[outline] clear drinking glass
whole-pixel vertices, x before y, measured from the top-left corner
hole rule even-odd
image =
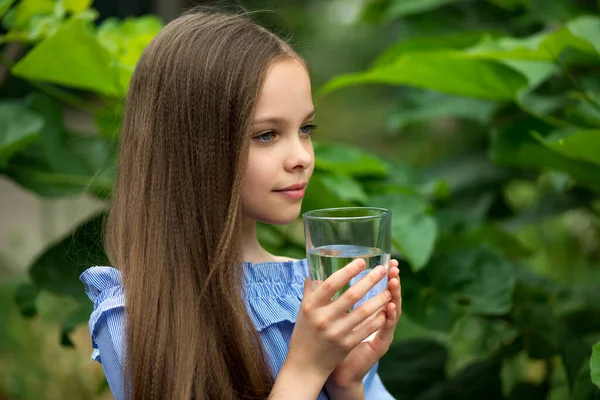
[[[315,210],[303,214],[307,258],[313,290],[335,272],[357,258],[365,259],[366,265],[365,270],[355,277],[337,293],[332,300],[336,299],[378,265],[382,265],[389,271],[391,248],[391,212],[387,209],[368,207],[346,207]],[[386,275],[360,300],[353,307],[349,312],[356,308],[369,299],[387,289],[388,285],[388,279]]]

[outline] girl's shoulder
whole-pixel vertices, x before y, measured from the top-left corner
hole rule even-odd
[[[281,256],[277,256],[275,255],[273,256],[277,262],[287,262],[291,261],[296,262],[302,261],[299,259],[293,258]]]
[[[107,266],[93,266],[85,270],[79,277],[80,281],[83,283],[86,293],[90,300],[96,304],[112,294],[122,294],[123,285],[121,272],[113,267]]]

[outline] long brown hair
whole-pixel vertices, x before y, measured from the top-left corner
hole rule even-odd
[[[106,248],[113,266],[121,269],[126,296],[126,362],[125,391],[134,399],[262,399],[267,398],[273,382],[258,334],[247,312],[243,298],[241,242],[241,189],[248,152],[251,126],[259,93],[269,67],[282,58],[300,58],[284,41],[244,16],[196,9],[167,24],[145,50],[135,69],[127,96],[115,190],[106,230]]]

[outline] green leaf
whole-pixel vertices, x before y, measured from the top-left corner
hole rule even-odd
[[[566,23],[566,28],[575,36],[586,40],[589,44],[595,48],[596,52],[600,54],[600,17],[587,15],[578,17]]]
[[[345,87],[362,84],[382,84],[411,86],[441,91],[446,93],[498,101],[513,99],[523,87],[528,86],[528,80],[523,75],[512,68],[493,61],[478,59],[456,52],[425,52],[421,53],[407,53],[395,60],[392,64],[379,66],[364,72],[342,75],[334,78],[325,84],[320,90],[320,96]]]
[[[486,245],[511,259],[522,258],[527,257],[532,255],[532,250],[528,248],[516,237],[497,226],[493,225],[484,225],[470,230],[461,234],[448,236],[441,239],[437,246],[437,250],[440,251],[455,249],[474,249]]]
[[[306,190],[306,193],[302,203],[302,212],[323,208],[340,207],[348,207],[353,205],[353,204],[341,198],[324,183],[327,175],[317,171],[315,171]]]
[[[579,182],[594,187],[600,186],[600,167],[594,164],[569,158],[546,147],[532,136],[531,132],[537,132],[545,137],[550,132],[552,128],[536,120],[529,118],[523,118],[494,133],[492,140],[491,156],[494,161],[500,164],[534,169],[563,171]]]
[[[426,213],[427,204],[417,197],[400,194],[386,194],[371,198],[370,205],[389,209],[392,213],[392,235],[393,243],[410,263],[414,271],[418,271],[424,267],[432,254],[437,234],[437,225],[435,219]]]
[[[82,301],[78,307],[70,313],[67,316],[62,322],[60,332],[60,341],[62,346],[69,347],[75,347],[73,343],[70,338],[71,333],[79,326],[88,321],[93,310],[93,303],[86,301]]]
[[[437,92],[425,92],[410,105],[405,105],[391,115],[388,124],[389,129],[393,132],[399,132],[406,126],[411,124],[433,120],[440,118],[461,118],[471,120],[483,124],[487,124],[497,107],[495,103],[488,101],[449,95]]]
[[[568,339],[561,350],[561,357],[567,374],[569,385],[569,390],[574,391],[578,376],[582,368],[587,364],[589,364],[589,346],[581,337],[573,336]]]
[[[350,177],[343,175],[323,175],[322,183],[331,191],[344,201],[353,202],[364,204],[368,202],[368,198],[359,182]]]
[[[39,44],[17,63],[12,69],[13,74],[21,78],[35,81],[48,82],[92,91],[110,96],[123,97],[127,90],[119,84],[119,73],[113,66],[113,62],[108,52],[99,44],[89,26],[89,22],[79,19],[72,19],[61,27],[57,33]]]
[[[115,18],[108,18],[98,27],[97,38],[100,44],[108,50],[117,63],[119,74],[119,80],[122,87],[128,87],[133,70],[143,51],[150,42],[163,27],[163,22],[155,16],[150,15],[141,17],[129,17],[122,21]]]
[[[581,160],[600,165],[600,129],[598,130],[587,130],[575,132],[570,132],[560,131],[554,132],[545,137],[538,134],[536,136],[540,142],[549,148],[570,158]]]
[[[512,296],[515,286],[514,268],[511,263],[490,249],[484,247],[474,250],[454,250],[450,252],[436,253],[429,262],[426,268],[416,274],[409,270],[402,270],[403,310],[413,321],[435,331],[451,332],[455,319],[463,315],[504,315],[512,309]]]
[[[587,53],[595,54],[596,52],[593,46],[586,40],[576,36],[568,29],[564,27],[554,32],[550,33],[540,32],[524,38],[505,37],[493,38],[489,35],[484,36],[481,41],[472,47],[466,50],[467,53],[480,57],[490,59],[507,59],[537,61],[558,61],[564,51],[570,48],[574,49]]]
[[[7,28],[22,28],[27,26],[34,17],[41,15],[50,15],[54,13],[55,3],[53,0],[21,0],[11,11],[12,15],[6,15],[4,23]]]
[[[35,42],[53,35],[59,28],[63,22],[65,17],[62,6],[62,2],[56,2],[52,0],[22,0],[15,5],[5,16],[2,21],[4,26],[10,30],[5,37],[5,41]]]
[[[314,143],[315,159],[315,169],[328,172],[355,177],[367,176],[380,177],[385,177],[389,171],[389,166],[384,162],[374,155],[355,148],[337,144],[333,145],[327,144]]]
[[[99,130],[100,135],[107,138],[118,138],[120,135],[122,125],[124,109],[124,101],[111,101],[106,107],[102,108],[97,112],[95,114],[95,120]]]
[[[600,388],[600,341],[593,346],[592,355],[590,361],[591,378],[593,383]]]
[[[0,0],[0,18],[2,18],[10,8],[11,6],[15,1],[16,0]]]
[[[585,363],[582,367],[578,374],[572,394],[570,398],[573,400],[597,400],[599,391],[598,387],[594,384],[590,378],[591,372],[590,363],[587,359]],[[589,352],[589,346],[588,349]]]
[[[30,283],[24,283],[19,285],[16,291],[15,296],[15,301],[19,309],[22,316],[29,318],[34,316],[37,314],[37,310],[35,304],[37,297],[39,293],[39,289],[34,285]]]
[[[385,17],[386,20],[391,20],[402,17],[436,9],[446,4],[462,2],[466,0],[395,0],[389,7],[386,12]]]
[[[437,36],[420,36],[399,42],[385,50],[373,63],[373,67],[389,64],[404,54],[411,52],[419,52],[437,50],[458,50],[473,46],[478,43],[484,34],[491,35],[489,32],[475,31],[469,31]]]
[[[392,0],[369,0],[365,5],[361,11],[360,16],[360,20],[370,23],[381,23],[386,11],[391,4]]]
[[[0,131],[0,168],[6,166],[11,156],[20,150],[27,147],[40,138],[39,132],[44,124],[44,120],[36,113],[29,110],[21,104],[16,103],[0,102],[0,124],[2,128]]]
[[[563,323],[548,305],[539,302],[531,301],[524,301],[516,304],[514,315],[515,322],[518,326],[520,330],[524,332],[525,340],[529,344],[526,349],[529,357],[536,359],[547,359],[554,356],[559,353],[564,344],[565,338],[565,328]]]
[[[74,14],[78,14],[88,9],[92,4],[92,0],[62,0],[63,2],[65,11],[70,12]]]
[[[464,311],[472,314],[495,315],[504,315],[512,309],[512,294],[515,284],[515,278],[513,272],[513,266],[507,260],[488,248],[483,247],[474,251],[455,251],[437,256],[433,258],[427,270],[433,284],[438,290],[442,290],[450,295],[455,303],[461,307]]]
[[[89,267],[97,265],[110,265],[104,251],[102,239],[102,227],[105,214],[101,213],[90,218],[60,240],[48,248],[34,261],[29,270],[30,277],[37,288],[61,295],[68,295],[83,300],[87,299],[82,284],[79,280],[79,275]]]
[[[79,135],[68,132],[65,128],[60,107],[50,98],[39,93],[33,93],[26,98],[24,104],[32,111],[43,117],[44,125],[40,132],[41,140],[16,155],[11,159],[5,172],[10,177],[22,186],[43,196],[62,196],[82,193],[86,191],[105,199],[110,195],[114,178],[114,168],[116,149],[111,142],[96,135]]]
[[[420,338],[405,341],[392,345],[379,364],[379,375],[387,390],[397,398],[407,398],[416,399],[431,386],[432,382],[446,380],[446,366],[449,356],[448,351],[442,344],[435,340]]]

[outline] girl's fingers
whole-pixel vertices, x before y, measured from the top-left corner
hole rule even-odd
[[[372,318],[352,332],[349,335],[352,341],[358,343],[367,338],[372,334],[378,331],[383,327],[387,320],[386,315],[386,311],[383,310],[378,313]]]
[[[357,275],[365,268],[366,264],[363,259],[355,259],[343,268],[335,272],[328,278],[314,291],[313,299],[318,305],[328,304],[338,291],[348,283],[353,277]]]
[[[353,311],[345,318],[343,323],[347,326],[349,330],[355,327],[373,315],[380,309],[385,310],[385,308],[392,298],[392,293],[388,290],[385,291],[366,301]]]
[[[394,303],[388,303],[386,310],[386,317],[385,321],[383,325],[375,337],[372,341],[372,345],[378,348],[387,349],[392,342],[396,325],[398,320],[398,316],[396,306]]]
[[[388,289],[392,294],[392,299],[388,304],[386,310],[386,320],[384,325],[372,341],[372,345],[385,351],[393,340],[394,331],[402,311],[402,307],[401,286],[397,271],[391,271],[391,275],[395,275],[395,277],[391,278],[388,284]]]
[[[391,291],[392,297],[391,302],[395,305],[399,317],[400,313],[401,313],[402,307],[401,284],[399,278],[394,278],[388,282],[388,286],[390,293]]]
[[[345,312],[350,309],[359,301],[378,283],[383,279],[384,279],[387,273],[385,267],[381,266],[378,266],[372,270],[361,279],[350,287],[345,293],[332,303],[332,308],[336,314]]]

